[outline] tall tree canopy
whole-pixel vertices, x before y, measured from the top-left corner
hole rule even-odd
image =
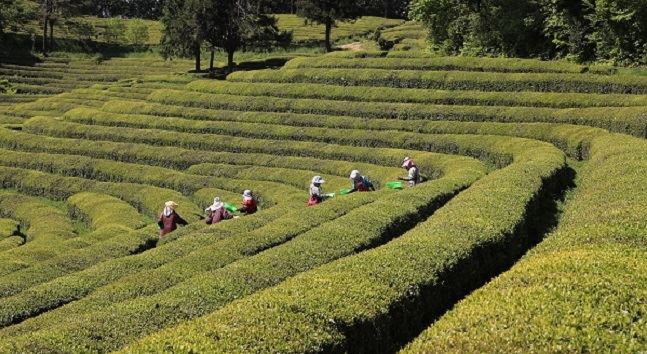
[[[635,64],[647,64],[647,0],[412,0],[411,16],[425,22],[430,29],[430,41],[435,49],[448,54],[519,56],[523,57],[572,58],[580,61],[605,60],[624,65]]]
[[[303,17],[325,26],[325,46],[327,51],[332,51],[331,35],[332,27],[339,21],[343,21],[354,20],[361,16],[366,4],[362,1],[334,0],[297,0],[298,14]]]
[[[234,52],[240,49],[244,49],[273,47],[279,44],[290,43],[291,35],[278,29],[275,18],[260,13],[258,3],[251,0],[167,0],[162,21],[164,28],[162,43],[162,54],[167,58],[176,56],[183,57],[194,56],[196,60],[196,70],[200,71],[200,58],[201,46],[205,42],[216,48],[220,48],[228,53],[228,70],[232,72],[234,64]]]
[[[0,0],[0,36],[4,33],[6,29],[14,29],[14,30],[23,25],[36,16],[36,10],[33,5],[33,3],[22,0]]]

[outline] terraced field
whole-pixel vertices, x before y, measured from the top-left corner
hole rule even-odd
[[[392,59],[389,53],[334,54],[291,60],[282,69],[235,72],[224,81],[198,80],[182,76],[147,76],[138,81],[92,85],[31,102],[6,105],[0,139],[0,352],[355,352],[598,351],[642,352],[647,348],[645,313],[647,288],[647,79],[566,63],[523,60],[412,57]],[[244,189],[254,189],[262,204],[259,213],[207,227],[200,217],[214,195],[237,204]],[[357,168],[377,182],[378,192],[338,196],[315,207],[306,208],[308,182],[315,175],[324,176],[329,193],[349,185],[348,173]],[[166,200],[175,200],[189,225],[160,240],[155,222]],[[399,166],[404,156],[413,156],[427,180],[414,188],[394,192],[382,186],[405,173]]]

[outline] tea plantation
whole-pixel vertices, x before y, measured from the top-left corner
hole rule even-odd
[[[192,62],[126,58],[102,61],[49,59],[38,63],[0,64],[0,78],[10,81],[12,93],[0,95],[0,353],[151,352],[205,353],[308,352],[646,352],[647,340],[647,77],[620,73],[610,68],[551,61],[427,56],[422,49],[417,23],[406,23],[378,34],[393,51],[340,52],[291,60],[279,69],[237,71],[220,81],[185,75]],[[207,226],[202,211],[216,196],[237,205],[244,189],[253,189],[260,203],[259,213]],[[316,175],[324,176],[326,193],[349,187],[349,173],[356,168],[377,182],[377,192],[340,195],[314,207],[306,207],[310,180]],[[159,239],[157,219],[167,200],[174,200],[189,225]],[[413,188],[390,190],[384,185],[406,174],[400,166],[405,155],[415,158],[426,181]]]

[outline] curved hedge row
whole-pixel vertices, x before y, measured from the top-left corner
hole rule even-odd
[[[37,198],[22,195],[7,191],[0,191],[0,207],[4,215],[9,215],[14,219],[19,220],[24,227],[26,236],[26,244],[20,247],[12,248],[0,253],[0,276],[5,275],[28,266],[32,262],[52,257],[62,248],[61,243],[76,236],[74,225],[65,212]],[[2,183],[3,189],[11,186]],[[49,216],[45,219],[43,215]]]
[[[110,225],[92,232],[91,237],[107,238],[105,241],[97,242],[87,247],[80,249],[69,250],[49,259],[40,262],[25,269],[19,270],[7,275],[0,277],[0,301],[3,305],[0,312],[0,327],[12,323],[15,318],[20,318],[24,315],[13,306],[4,306],[5,298],[19,293],[35,285],[44,283],[61,276],[71,273],[80,271],[100,262],[114,258],[122,257],[142,252],[155,246],[159,236],[155,225],[141,231],[137,231],[118,225]]]
[[[175,323],[207,313],[239,297],[262,288],[273,285],[295,274],[383,243],[415,225],[416,221],[430,214],[446,200],[483,175],[470,167],[466,170],[460,169],[453,170],[438,180],[422,184],[417,188],[395,193],[372,204],[354,210],[335,220],[296,237],[289,242],[212,272],[197,276],[166,291],[149,298],[143,297],[84,315],[72,322],[30,334],[28,340],[24,337],[12,338],[3,342],[2,350],[48,350],[52,344],[48,338],[56,337],[56,347],[68,350],[97,350],[104,351],[118,348],[137,337]],[[88,331],[109,334],[110,339],[99,342],[87,335]],[[365,198],[372,194],[357,194],[351,198]],[[357,231],[352,233],[347,232],[350,228]]]
[[[107,286],[99,287],[90,294],[69,305],[36,318],[22,327],[45,329],[49,327],[73,323],[83,314],[92,313],[121,302],[134,301],[142,301],[147,296],[153,296],[184,282],[190,282],[192,278],[206,272],[217,270],[229,264],[253,255],[286,242],[301,234],[340,217],[356,208],[370,203],[377,199],[375,195],[365,195],[361,198],[353,198],[349,200],[327,203],[326,207],[320,210],[310,209],[289,212],[283,217],[246,233],[239,234],[235,232],[218,235],[209,243],[166,261],[154,268],[140,267],[133,270],[122,269],[119,279],[115,279]],[[3,307],[8,308],[7,313],[37,314],[44,309],[51,309],[53,304],[57,304],[59,298],[43,293],[42,286],[3,302]],[[77,294],[53,284],[49,291],[60,297],[66,294],[64,299]],[[161,256],[157,253],[139,255],[140,262],[153,262]],[[95,269],[100,269],[103,265],[98,265]],[[236,229],[229,227],[230,232]]]
[[[446,120],[469,121],[528,122],[555,122],[588,125],[642,137],[647,137],[647,115],[645,107],[561,109],[524,107],[494,107],[430,105],[406,103],[387,103],[340,101],[315,99],[290,99],[270,97],[252,97],[217,94],[191,93],[174,90],[158,90],[149,96],[149,100],[166,104],[215,109],[250,110],[276,112],[291,112],[330,115],[344,115],[365,118]]]
[[[73,154],[132,163],[153,165],[176,169],[186,169],[193,165],[209,162],[218,162],[228,164],[255,165],[282,168],[288,168],[294,166],[307,166],[325,174],[347,177],[348,171],[358,168],[371,175],[390,176],[396,176],[402,173],[401,168],[391,167],[384,167],[373,164],[356,162],[325,160],[313,158],[279,156],[271,154],[252,154],[191,150],[173,147],[156,147],[140,144],[58,138],[39,136],[12,131],[0,128],[0,146],[17,150],[63,154]],[[385,160],[385,164],[392,164],[397,166],[401,159],[394,156],[392,160]],[[361,160],[361,156],[356,159]]]
[[[606,76],[586,74],[515,73],[428,71],[404,70],[398,71],[379,69],[283,69],[281,70],[266,70],[238,72],[229,75],[228,80],[239,81],[294,83],[312,83],[357,86],[378,86],[404,88],[444,89],[459,90],[560,92],[643,94],[647,93],[647,78],[636,76]]]
[[[577,190],[568,204],[560,225],[547,239],[511,269],[461,302],[405,349],[403,353],[438,352],[461,352],[488,351],[491,347],[501,351],[515,351],[519,348],[541,348],[546,351],[580,351],[583,347],[592,352],[641,352],[647,342],[644,319],[634,316],[644,312],[647,289],[647,251],[647,222],[644,216],[644,207],[647,203],[647,194],[644,187],[647,174],[647,142],[620,135],[606,134],[592,140],[589,164],[583,168]]]
[[[12,219],[0,218],[0,252],[3,252],[9,249],[17,247],[23,244],[25,241],[23,237],[19,235],[20,223]],[[2,207],[0,204],[0,215],[2,215]]]
[[[12,337],[34,331],[49,323],[55,324],[74,317],[73,313],[77,307],[90,302],[76,301],[87,297],[91,292],[97,299],[106,298],[98,302],[99,306],[105,306],[105,301],[117,296],[126,298],[139,295],[137,291],[130,291],[127,287],[107,286],[124,278],[124,283],[136,286],[145,285],[137,273],[155,269],[188,255],[197,250],[210,246],[228,237],[244,234],[267,225],[285,214],[285,210],[271,207],[246,218],[219,224],[208,227],[208,238],[195,227],[191,225],[172,233],[170,237],[158,243],[157,247],[139,255],[109,260],[82,271],[64,276],[26,290],[20,294],[5,300],[4,305],[16,312],[20,313],[22,317],[9,314],[13,321],[20,321],[48,310],[55,309],[69,302],[75,302],[58,310],[44,313],[33,320],[28,320],[0,330],[0,336]],[[66,315],[67,311],[72,311]]]
[[[643,106],[647,105],[647,96],[642,95],[563,93],[537,92],[496,92],[413,89],[382,87],[367,87],[341,86],[301,83],[286,84],[282,83],[256,83],[228,81],[198,80],[186,85],[185,90],[207,93],[247,96],[266,96],[288,98],[300,98],[353,101],[412,103],[455,105],[513,106],[536,107],[565,108]]]
[[[579,74],[588,71],[588,67],[565,61],[544,61],[529,59],[501,58],[479,58],[455,56],[451,57],[411,58],[364,58],[359,60],[321,56],[312,58],[297,58],[290,61],[283,67],[287,69],[310,68],[325,68],[334,69],[338,68],[361,69],[415,70],[469,71],[515,73],[574,73]]]
[[[483,178],[453,199],[423,224],[385,246],[334,262],[292,278],[274,288],[246,297],[206,317],[163,331],[132,346],[126,352],[170,350],[204,352],[369,352],[390,350],[400,336],[416,327],[435,310],[433,304],[446,306],[476,283],[484,282],[505,263],[518,257],[536,234],[529,216],[544,192],[549,194],[565,165],[564,155],[554,148],[540,145],[535,148],[519,147],[510,149],[516,153],[514,163]]]
[[[83,192],[72,196],[67,201],[72,217],[87,221],[94,229],[97,229],[111,225],[115,225],[122,226],[129,229],[139,229],[144,227],[149,220],[145,220],[138,212],[135,208],[119,199],[111,196],[87,192]]]

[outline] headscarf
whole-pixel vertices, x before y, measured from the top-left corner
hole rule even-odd
[[[224,207],[224,204],[219,197],[215,197],[212,205],[205,209],[206,212],[215,211]]]
[[[171,216],[178,205],[178,204],[172,201],[169,201],[165,203],[165,207],[163,211],[163,215],[167,217]]]

